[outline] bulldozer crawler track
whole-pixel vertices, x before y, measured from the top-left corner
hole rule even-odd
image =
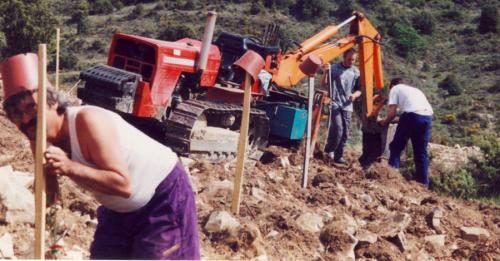
[[[190,150],[191,135],[194,125],[201,115],[205,114],[207,117],[212,116],[235,115],[237,120],[241,119],[242,110],[242,106],[234,104],[227,104],[201,100],[188,100],[178,105],[167,120],[164,122],[166,130],[165,135],[165,144],[169,146],[180,155],[186,156],[191,153]],[[252,149],[260,148],[266,145],[269,133],[269,120],[265,112],[261,110],[252,108],[250,112],[250,126],[249,135],[253,135],[253,140]],[[215,147],[213,151],[206,153],[218,153]],[[240,122],[236,123],[239,127]]]

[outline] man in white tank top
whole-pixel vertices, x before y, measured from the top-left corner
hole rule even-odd
[[[58,93],[49,88],[47,95],[47,140],[50,145],[45,153],[47,176],[47,193],[49,197],[58,193],[57,176],[66,176],[93,193],[102,206],[97,209],[98,224],[90,251],[92,259],[199,259],[200,255],[195,200],[186,172],[175,154],[168,148],[150,138],[126,122],[116,113],[100,108],[92,106],[67,107],[67,103],[62,100]],[[4,90],[4,109],[9,119],[27,136],[33,150],[36,140],[37,92],[38,84],[38,60],[36,54],[18,54],[5,60],[0,66]]]
[[[386,125],[390,123],[396,115],[396,111],[399,107],[401,114],[394,138],[389,147],[390,153],[389,164],[395,168],[399,168],[400,162],[400,155],[406,146],[407,141],[411,139],[412,143],[416,173],[416,179],[427,187],[429,186],[428,170],[429,164],[427,146],[430,139],[432,124],[432,120],[433,110],[422,91],[414,87],[403,84],[403,78],[393,78],[390,83],[389,104],[388,114],[384,120],[380,121],[380,125]]]

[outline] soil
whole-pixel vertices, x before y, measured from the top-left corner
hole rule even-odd
[[[242,226],[235,231],[213,234],[206,232],[204,228],[210,214],[217,209],[230,212],[232,192],[229,188],[214,192],[209,189],[218,181],[234,181],[235,162],[211,163],[197,160],[189,169],[196,192],[202,255],[203,259],[311,260],[333,260],[338,258],[338,251],[347,249],[353,238],[345,234],[346,227],[337,225],[346,216],[352,217],[358,229],[363,228],[377,234],[376,223],[396,214],[408,214],[412,220],[403,230],[408,248],[403,250],[389,237],[378,236],[376,243],[357,244],[354,251],[356,259],[401,260],[433,259],[438,260],[500,260],[500,207],[475,201],[462,201],[438,195],[415,182],[404,178],[395,170],[382,163],[377,163],[365,171],[357,162],[358,152],[348,150],[346,158],[350,164],[345,167],[334,166],[322,159],[311,159],[307,189],[301,188],[303,153],[276,147],[268,147],[264,161],[248,165],[244,174],[240,213],[236,218]],[[48,225],[48,230],[63,238],[58,243],[63,247],[53,258],[61,258],[70,250],[81,250],[84,259],[89,258],[88,251],[95,228],[95,210],[98,205],[91,195],[66,178],[61,180],[63,199],[57,211],[57,221]],[[18,171],[33,172],[33,162],[28,142],[5,117],[4,113],[0,111],[0,165],[11,165]],[[0,236],[7,232],[13,236],[14,251],[17,258],[31,258],[34,227],[30,225],[0,224]],[[441,220],[442,234],[446,235],[445,246],[437,248],[424,240],[425,236],[439,234],[429,223],[429,216],[437,207],[444,211]],[[302,213],[315,213],[323,218],[324,225],[320,231],[313,232],[302,229],[296,220]],[[463,239],[459,228],[463,226],[481,227],[489,231],[490,237],[473,243]]]

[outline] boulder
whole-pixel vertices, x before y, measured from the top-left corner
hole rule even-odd
[[[301,230],[311,232],[313,233],[320,232],[322,227],[324,226],[324,224],[321,216],[317,214],[313,213],[305,213],[301,215],[296,219],[296,222],[298,226]]]
[[[251,192],[253,197],[260,201],[264,201],[265,200],[266,192],[263,190],[256,187],[252,187]]]
[[[225,194],[229,195],[232,194],[233,188],[234,187],[233,182],[232,182],[228,180],[224,180],[222,181],[217,181],[210,184],[206,191],[206,195],[209,197],[213,197],[218,195],[219,194]]]
[[[8,233],[6,233],[0,237],[0,258],[5,259],[10,259],[15,257],[14,254],[13,240],[11,235]]]
[[[355,236],[358,240],[360,244],[373,244],[377,242],[378,238],[379,237],[375,234],[367,230],[359,230],[356,234],[356,236]]]
[[[286,168],[290,166],[291,166],[289,159],[287,156],[281,156],[280,158],[279,156],[281,166],[284,168]]]
[[[393,237],[397,236],[400,232],[404,231],[411,222],[411,218],[409,214],[405,213],[398,213],[386,218],[369,224],[370,230],[378,234],[378,236],[385,237]]]
[[[489,238],[490,234],[488,230],[478,227],[462,227],[460,228],[461,234],[463,239],[474,242]]]
[[[29,223],[33,224],[35,216],[34,213],[34,196],[31,191],[26,188],[24,183],[18,180],[13,171],[12,167],[9,165],[7,166],[0,167],[0,206],[2,206],[0,212],[0,221],[12,224],[17,223]]]
[[[240,224],[232,215],[225,211],[213,211],[210,216],[209,219],[205,225],[205,230],[210,233],[217,233],[227,231],[233,231],[239,228]]]
[[[446,235],[432,235],[424,237],[424,241],[428,242],[434,246],[437,249],[444,247],[445,243],[445,239]]]

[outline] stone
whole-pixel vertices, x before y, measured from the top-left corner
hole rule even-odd
[[[86,251],[81,248],[77,246],[73,246],[73,247],[71,250],[65,251],[65,255],[62,258],[62,259],[67,260],[81,260],[85,259]]]
[[[269,171],[267,174],[269,177],[270,178],[275,181],[278,181],[283,180],[283,177],[276,172],[274,171]]]
[[[430,243],[437,249],[444,247],[445,243],[445,241],[446,235],[429,235],[431,236],[425,236],[423,240]]]
[[[241,226],[239,222],[229,213],[225,211],[213,211],[210,216],[209,219],[205,225],[205,230],[210,233],[217,233],[227,231],[233,231],[237,229]]]
[[[370,195],[366,194],[362,194],[360,197],[360,198],[363,202],[367,204],[371,204],[373,201],[372,197]]]
[[[337,182],[336,185],[336,189],[339,193],[344,194],[348,193],[347,192],[345,188],[341,183]]]
[[[198,194],[199,190],[199,189],[201,186],[201,182],[199,181],[199,177],[194,175],[188,175],[189,177],[190,184],[192,189],[195,194]]]
[[[373,244],[377,242],[378,238],[378,236],[374,233],[371,232],[367,230],[359,230],[356,234],[356,236],[355,236],[358,240],[360,244]]]
[[[358,225],[356,221],[352,216],[345,214],[344,215],[344,219],[343,219],[345,231],[347,231],[349,234],[354,235],[356,232],[358,228]]]
[[[372,231],[383,237],[395,237],[399,233],[405,230],[407,226],[411,223],[411,218],[409,214],[405,213],[398,213],[390,217],[386,218],[378,221],[376,225],[374,225],[373,229],[369,229]]]
[[[303,214],[299,216],[296,220],[298,226],[301,230],[311,232],[313,233],[320,232],[322,227],[324,226],[324,224],[321,216],[317,214],[313,213],[303,213]]]
[[[443,216],[443,211],[439,208],[434,208],[430,215],[431,222],[431,226],[436,232],[441,234],[443,231],[441,225],[441,219]]]
[[[358,243],[358,239],[353,236],[342,228],[337,225],[339,224],[329,223],[323,230],[320,234],[320,241],[325,248],[326,251],[334,254],[335,255],[332,260],[355,260],[355,256],[354,249]]]
[[[279,157],[281,165],[283,168],[287,168],[287,167],[291,166],[289,159],[287,156],[281,156]]]
[[[35,215],[34,212],[35,207],[34,204],[34,196],[31,191],[26,188],[24,183],[19,181],[14,174],[11,165],[0,167],[0,205],[4,206],[3,210],[0,213],[0,220],[9,224],[20,223],[27,223],[34,224]]]
[[[263,190],[256,187],[252,187],[251,191],[253,198],[254,196],[257,200],[261,201],[263,201],[265,200],[266,192]]]
[[[252,261],[268,261],[269,259],[267,255],[261,255],[256,257],[252,259],[250,260]]]
[[[25,188],[27,188],[31,187],[34,183],[34,177],[33,173],[28,172],[14,171],[14,175],[16,176],[16,180],[23,184]]]
[[[275,230],[273,230],[269,232],[266,236],[266,238],[274,238],[278,236],[279,234],[279,232]]]
[[[475,242],[486,239],[490,237],[490,234],[488,230],[478,227],[462,227],[460,228],[461,234],[463,239],[470,241]]]
[[[95,218],[93,219],[92,219],[86,222],[86,225],[89,227],[93,228],[97,228],[98,222],[96,218]]]
[[[348,197],[349,196],[344,196],[340,198],[339,202],[343,205],[347,207],[350,207],[351,205],[351,203]]]
[[[401,231],[396,235],[387,239],[396,245],[400,250],[402,252],[406,252],[404,251],[408,250],[408,246],[407,242],[406,237],[403,231]]]
[[[8,258],[10,259],[15,257],[14,254],[14,249],[12,236],[8,233],[6,233],[0,237],[0,258],[4,259]]]
[[[195,160],[185,157],[179,157],[180,160],[183,166],[187,169],[191,168],[195,163]]]
[[[233,188],[234,187],[233,182],[232,182],[228,180],[224,180],[222,181],[217,181],[209,184],[206,193],[207,196],[212,197],[217,196],[219,193],[224,192],[228,194],[228,195],[232,194]]]

